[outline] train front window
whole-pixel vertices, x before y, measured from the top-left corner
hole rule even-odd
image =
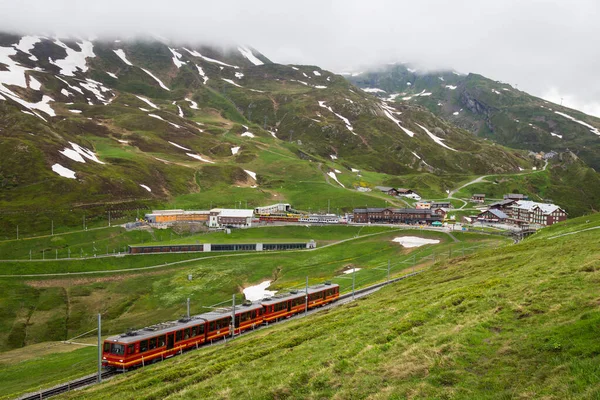
[[[109,342],[105,342],[104,345],[104,350],[103,348],[104,353],[110,353],[110,348],[111,344]]]
[[[113,343],[111,346],[111,353],[117,355],[123,355],[124,353],[124,345]]]

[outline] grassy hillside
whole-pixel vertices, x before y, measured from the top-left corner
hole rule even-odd
[[[535,152],[564,151],[569,150],[575,153],[589,165],[597,170],[600,166],[600,137],[597,132],[600,127],[600,119],[566,107],[546,101],[519,90],[506,83],[496,81],[474,73],[464,74],[448,71],[435,71],[431,72],[411,70],[407,65],[398,64],[371,71],[355,76],[347,76],[349,80],[361,88],[379,88],[378,96],[385,98],[395,94],[394,101],[400,104],[418,104],[455,125],[481,136],[510,147],[530,150]]]
[[[547,228],[520,244],[436,264],[424,273],[384,289],[369,297],[307,319],[260,331],[221,346],[200,350],[64,397],[93,399],[102,398],[118,389],[121,398],[186,398],[193,396],[227,399],[240,398],[444,398],[467,399],[543,398],[551,399],[600,397],[600,313],[597,287],[600,281],[600,255],[597,250],[599,232],[600,216],[595,215]]]
[[[303,209],[324,210],[328,200],[335,209],[347,210],[368,203],[370,196],[345,189],[363,181],[376,186],[399,175],[426,173],[444,177],[444,185],[451,185],[463,175],[511,172],[532,166],[532,160],[523,152],[491,144],[441,120],[420,106],[396,109],[357,89],[340,76],[313,66],[292,66],[269,63],[254,65],[236,49],[227,50],[162,43],[154,40],[113,42],[100,40],[87,44],[95,54],[73,70],[60,68],[69,52],[80,52],[84,42],[42,38],[26,53],[14,47],[21,38],[0,33],[0,40],[7,53],[0,61],[0,69],[7,68],[24,82],[2,84],[0,102],[0,237],[13,237],[18,225],[24,236],[46,231],[53,220],[57,227],[78,226],[85,216],[91,226],[105,221],[109,209],[115,218],[154,208],[173,206],[189,208],[246,204],[253,207],[283,198]],[[74,172],[75,179],[59,176],[52,168],[57,164]],[[442,138],[449,149],[430,138],[425,129]],[[438,181],[433,190],[440,191],[442,185]],[[341,185],[328,174],[335,173]]]

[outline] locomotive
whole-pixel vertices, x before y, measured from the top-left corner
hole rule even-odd
[[[328,283],[308,287],[308,291],[293,291],[276,295],[256,302],[246,302],[234,308],[223,308],[179,320],[160,323],[141,329],[109,337],[103,342],[102,364],[105,369],[116,369],[124,371],[166,359],[183,352],[227,337],[236,334],[278,321],[303,312],[306,308],[311,309],[336,301],[339,297],[339,285]],[[232,325],[232,317],[235,313],[235,319]]]

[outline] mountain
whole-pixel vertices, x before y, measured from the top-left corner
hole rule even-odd
[[[1,230],[13,232],[16,226],[49,226],[51,218],[67,225],[106,218],[106,211],[123,212],[158,206],[205,207],[246,201],[251,205],[285,199],[304,209],[322,207],[315,199],[332,198],[338,208],[349,209],[374,198],[347,189],[359,184],[378,185],[402,175],[418,189],[440,197],[457,183],[473,175],[509,173],[532,167],[537,162],[524,151],[510,149],[476,137],[422,107],[409,104],[395,105],[357,89],[342,77],[315,66],[279,65],[250,47],[221,48],[187,43],[170,43],[154,39],[126,40],[112,39],[92,40],[1,34],[0,39],[0,188]]]
[[[399,104],[418,104],[440,117],[481,137],[490,139],[507,146],[539,152],[560,151],[571,151],[596,170],[600,169],[600,119],[569,108],[546,101],[519,90],[508,84],[492,80],[477,74],[460,74],[454,71],[425,72],[414,69],[407,64],[394,64],[358,74],[348,74],[347,79],[364,90]]]

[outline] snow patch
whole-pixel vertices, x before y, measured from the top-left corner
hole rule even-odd
[[[136,95],[136,97],[140,100],[144,102],[150,106],[156,109],[160,108],[149,100],[143,97]]]
[[[330,158],[333,160],[337,160],[339,158],[337,156],[332,154],[331,156],[330,154]]]
[[[198,105],[195,101],[191,100],[193,99],[185,98],[185,100],[191,103],[190,108],[198,110],[199,108],[198,109]]]
[[[107,74],[112,77],[116,79],[118,79],[118,76],[116,74],[106,71]]]
[[[440,243],[440,240],[434,239],[429,239],[412,236],[405,236],[401,237],[396,237],[391,241],[396,242],[406,248],[411,248],[418,247],[429,244],[435,244]]]
[[[147,186],[143,184],[140,184],[138,185],[145,189],[149,192],[151,192],[151,188],[150,188]]]
[[[423,126],[419,124],[415,124],[425,131],[428,136],[435,142],[441,146],[446,148],[452,151],[458,151],[446,145],[443,141],[445,139],[442,139],[438,137],[431,133],[428,129]]]
[[[126,64],[130,66],[134,66],[133,65],[127,58],[124,51],[121,49],[116,49],[118,50],[113,50],[116,55]]]
[[[562,139],[563,137],[563,135],[558,134],[551,132],[550,133],[551,135],[555,137],[559,137],[557,138]]]
[[[243,78],[244,76],[244,74],[240,72],[235,72],[235,77],[239,79]]]
[[[383,93],[387,92],[383,90],[378,88],[363,88],[360,90],[362,90],[368,93],[377,93],[379,92]]]
[[[315,70],[314,72],[313,70],[313,74],[316,76],[321,76],[321,73],[319,71]]]
[[[203,84],[206,85],[206,84],[209,79],[206,74],[200,66],[196,65],[196,67],[200,75],[202,76],[203,80]]]
[[[360,268],[353,268],[343,271],[344,274],[351,274],[355,272],[357,272],[362,269]]]
[[[76,179],[76,177],[75,172],[57,163],[52,166],[52,170],[56,173],[63,177],[72,179]]]
[[[192,150],[190,149],[173,142],[169,141],[168,142],[168,143],[174,146],[183,150],[190,151]]]
[[[221,78],[222,80],[227,82],[237,87],[243,88],[241,87],[244,87],[238,84],[232,80],[231,79]]]
[[[254,138],[255,136],[254,134],[248,131],[241,134],[242,137],[247,137]]]
[[[191,157],[199,160],[205,162],[210,163],[214,163],[214,161],[209,161],[211,160],[206,159],[199,155],[198,154],[186,153],[187,155]]]
[[[457,87],[458,86],[450,85],[445,85],[446,88],[451,90],[455,90]]]
[[[585,122],[579,120],[571,116],[564,113],[558,111],[554,111],[555,113],[571,120],[577,123],[590,129],[591,132],[597,135],[600,135],[600,130],[589,124]]]
[[[338,179],[335,173],[336,172],[331,171],[326,174],[333,179],[341,186],[345,188],[345,187]]]
[[[238,153],[240,149],[240,146],[236,146],[231,148],[232,155],[234,155]]]
[[[245,172],[255,180],[257,179],[256,174],[255,172],[247,170],[244,170]]]
[[[160,87],[168,91],[170,91],[170,90],[159,78],[152,74],[149,70],[142,68],[141,68],[143,71],[151,77],[158,83]]]
[[[83,112],[81,110],[73,109],[69,109],[68,111],[72,113],[79,114]]]
[[[248,59],[249,61],[255,65],[263,65],[264,63],[255,56],[249,48],[243,46],[239,46],[238,49],[242,55]]]
[[[182,127],[176,124],[171,122],[164,119],[158,115],[154,114],[148,114],[148,116],[161,120],[168,123],[169,124],[176,128],[180,128]]]
[[[93,50],[93,46],[92,42],[88,41],[76,42],[82,50],[80,52],[76,51],[65,45],[59,39],[55,39],[55,43],[64,48],[67,54],[66,58],[54,61],[53,63],[59,67],[61,75],[74,76],[74,74],[78,69],[85,73],[88,69],[86,63],[86,58],[91,58],[95,57]]]
[[[193,56],[201,58],[206,61],[208,62],[215,63],[220,65],[237,69],[239,69],[239,67],[222,62],[218,60],[207,57],[196,51],[193,51],[186,48],[183,49],[185,50]]]
[[[276,295],[276,291],[272,291],[266,290],[270,285],[271,281],[265,281],[257,285],[248,287],[243,290],[244,295],[246,300],[252,301],[256,301]]]
[[[346,127],[353,135],[357,135],[357,134],[353,132],[353,127],[349,121],[348,119],[337,113],[333,111],[333,109],[325,104],[325,101],[318,101],[319,105],[320,106],[327,109],[340,119],[345,123]]]
[[[180,60],[182,56],[181,53],[177,52],[176,50],[169,47],[170,52],[174,55],[173,56],[172,59],[177,68],[179,68],[184,65],[186,63]]]
[[[184,114],[180,106],[178,105],[177,104],[178,112],[179,115],[182,119],[184,116]]]
[[[34,90],[40,90],[41,86],[41,83],[34,78],[34,77],[30,75],[29,78],[29,87]]]

